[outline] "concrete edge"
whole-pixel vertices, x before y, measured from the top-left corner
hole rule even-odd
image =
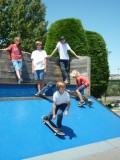
[[[23,160],[55,160],[53,159],[62,160],[60,159],[69,160],[73,160],[81,158],[84,158],[94,154],[101,153],[105,151],[108,151],[116,148],[120,148],[120,137],[112,139],[111,139],[95,143],[94,143],[87,145],[82,146],[69,149],[56,152],[52,153],[39,156],[28,158]]]

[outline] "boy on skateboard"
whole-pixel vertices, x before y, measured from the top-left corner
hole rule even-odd
[[[80,74],[77,70],[73,70],[70,75],[71,77],[76,78],[76,82],[77,86],[76,92],[80,100],[79,104],[77,105],[81,106],[86,103],[85,102],[83,99],[83,95],[82,97],[83,93],[84,95],[84,91],[88,86],[89,88],[90,84],[89,80],[85,77],[81,75]]]
[[[62,127],[62,124],[63,114],[65,110],[65,117],[66,115],[67,117],[70,106],[70,96],[67,91],[65,91],[66,84],[63,82],[57,82],[56,86],[57,90],[53,95],[53,108],[49,115],[47,116],[43,116],[43,120],[49,120],[49,121],[53,119],[51,118],[56,119],[56,114],[57,116],[57,127],[59,128],[59,132]]]
[[[34,77],[37,82],[37,85],[38,91],[35,95],[35,96],[39,96],[40,91],[41,91],[44,86],[44,72],[46,72],[46,60],[47,54],[45,50],[42,50],[42,42],[38,41],[35,42],[36,49],[37,50],[33,51],[31,56],[32,62],[32,73],[34,73]]]

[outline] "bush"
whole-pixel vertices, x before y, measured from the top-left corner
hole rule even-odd
[[[51,25],[50,29],[49,29],[47,34],[45,46],[45,50],[46,50],[48,54],[52,54],[51,53],[56,46],[57,42],[59,41],[59,37],[63,35],[66,37],[66,41],[68,42],[71,47],[76,53],[77,54],[82,56],[87,54],[87,42],[84,30],[80,20],[72,18],[68,18],[66,19],[62,19],[57,21]],[[55,56],[57,56],[56,53]]]

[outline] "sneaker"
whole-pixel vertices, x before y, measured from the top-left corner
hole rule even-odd
[[[18,81],[18,84],[21,84],[20,78]]]
[[[92,102],[92,100],[90,99],[88,99],[88,102]]]
[[[20,84],[24,81],[23,80],[21,77],[18,81],[18,84]]]
[[[42,93],[43,96],[45,96],[45,93]]]
[[[48,116],[42,116],[43,121],[44,120],[48,120]]]
[[[64,82],[67,84],[69,84],[69,81],[66,79]]]
[[[21,84],[23,81],[23,79],[21,77],[20,80]]]
[[[84,100],[83,102],[79,102],[78,105],[79,106],[81,106],[85,104]]]
[[[71,93],[71,91],[69,90],[66,91],[69,93]]]
[[[38,91],[35,95],[35,96],[39,96],[40,95],[40,91]]]

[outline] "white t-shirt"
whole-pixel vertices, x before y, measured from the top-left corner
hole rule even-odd
[[[53,101],[56,102],[57,105],[65,103],[68,103],[70,100],[70,96],[67,91],[64,91],[62,95],[58,92],[60,91],[56,91],[53,95]]]
[[[34,70],[40,70],[44,69],[44,61],[47,56],[47,54],[45,50],[36,50],[32,52],[31,59],[35,60],[34,61],[33,63],[34,65]]]
[[[56,46],[56,47],[58,50],[60,57],[60,59],[69,59],[69,54],[68,56],[67,50],[70,50],[71,49],[69,45],[70,44],[64,43],[64,44],[60,42],[58,42]]]

